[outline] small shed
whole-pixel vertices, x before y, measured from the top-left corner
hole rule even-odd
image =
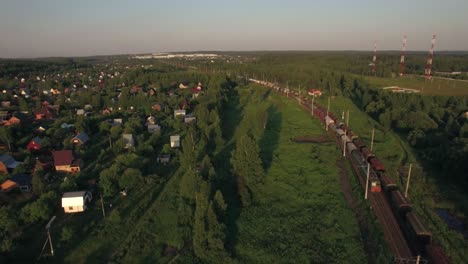
[[[172,135],[174,136],[170,136],[170,145],[173,149],[174,148],[180,147],[180,135]]]
[[[78,191],[74,192],[65,192],[62,197],[62,201],[61,202],[64,209],[65,213],[74,213],[86,211],[87,205],[92,200],[92,196],[91,192],[85,191]]]

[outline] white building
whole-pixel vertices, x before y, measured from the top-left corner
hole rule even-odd
[[[180,116],[185,117],[186,113],[186,110],[184,109],[180,109],[182,110],[174,110],[174,117]]]
[[[92,195],[90,192],[86,191],[77,191],[75,192],[67,192],[63,194],[62,201],[62,206],[64,209],[65,213],[71,213],[82,212],[86,210],[87,205],[92,199]]]
[[[170,146],[173,148],[180,147],[180,135],[172,135],[174,136],[170,136]]]

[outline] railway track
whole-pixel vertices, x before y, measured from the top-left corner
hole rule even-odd
[[[378,221],[382,228],[385,240],[387,241],[388,246],[395,258],[396,263],[415,263],[414,258],[415,257],[392,211],[391,207],[386,198],[384,192],[376,193],[369,192],[368,199],[374,213]],[[286,94],[279,92],[282,95],[297,101],[303,109],[312,114],[311,102],[306,98],[301,98],[291,93]],[[353,160],[349,159],[349,155],[347,155],[348,160],[350,161],[355,172],[364,190],[366,186],[366,175],[362,175],[362,172],[357,167]],[[331,135],[335,140],[341,150],[343,147],[338,140],[335,135]]]

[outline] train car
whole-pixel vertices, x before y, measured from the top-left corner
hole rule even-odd
[[[371,158],[375,156],[374,155],[366,146],[362,147],[361,146],[360,150],[364,157],[367,161],[370,161]]]
[[[388,193],[389,193],[397,189],[398,188],[396,182],[390,177],[386,174],[384,173],[380,173],[380,177],[381,183],[383,187],[384,190]]]
[[[360,148],[365,147],[365,146],[364,142],[359,138],[357,137],[352,140],[354,144],[355,144],[358,149],[362,149]]]
[[[349,128],[345,123],[341,122],[340,121],[340,125],[339,125],[341,129],[343,129],[345,131],[351,130]]]
[[[328,114],[334,121],[339,120],[337,118],[333,113],[329,112]]]
[[[449,258],[445,253],[439,246],[431,245],[427,245],[425,249],[426,254],[430,261],[430,263],[439,264],[450,264],[451,262]]]
[[[341,135],[341,139],[343,143],[345,143],[352,142],[350,138],[344,134],[345,135]]]
[[[405,233],[410,241],[412,241],[411,245],[412,245],[415,252],[419,254],[424,251],[426,246],[431,244],[432,238],[432,234],[425,226],[417,216],[414,212],[408,212],[405,216],[405,220],[403,223],[403,227],[406,231]]]
[[[326,125],[331,125],[329,124],[335,123],[333,119],[329,116],[327,116],[325,117]]]
[[[371,165],[374,169],[376,171],[381,172],[385,172],[385,168],[381,161],[376,157],[375,156],[371,156],[369,161]]]
[[[390,193],[390,198],[392,206],[397,213],[401,216],[405,216],[404,215],[412,210],[411,204],[408,201],[401,193],[400,191],[396,190]]]
[[[351,138],[352,139],[356,138],[357,136],[353,134],[355,133],[351,132],[353,131],[349,129],[347,130],[346,131],[347,136]]]
[[[341,129],[337,128],[335,131],[337,135],[338,138],[341,138],[341,136],[345,135],[345,132]]]
[[[346,151],[347,149],[348,153],[352,153],[353,151],[357,150],[357,148],[354,144],[353,142],[347,142],[346,145]]]
[[[362,177],[366,177],[367,175],[367,162],[360,152],[357,149],[351,152],[351,156],[354,161],[354,164],[360,169]],[[369,171],[369,182],[371,192],[381,192],[381,184],[379,179],[376,173],[371,169]]]

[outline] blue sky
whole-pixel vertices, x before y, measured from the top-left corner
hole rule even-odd
[[[428,50],[432,33],[437,34],[436,50],[468,50],[468,0],[394,0],[390,1],[350,0],[339,0],[317,1],[311,0],[255,1],[239,0],[235,1],[211,0],[188,1],[182,0],[136,0],[132,1],[112,0],[0,0],[0,57],[80,56],[106,54],[143,53],[166,51],[231,50],[371,50],[375,39],[380,50],[397,50],[401,48],[401,39],[404,34],[408,35],[408,50]]]

